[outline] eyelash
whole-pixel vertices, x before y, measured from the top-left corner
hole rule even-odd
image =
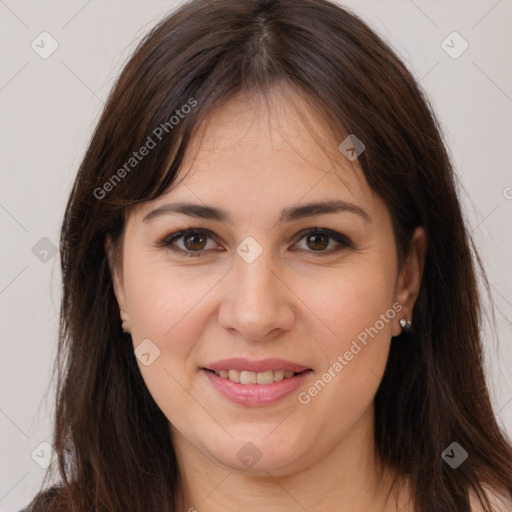
[[[349,238],[342,234],[332,230],[324,228],[319,228],[315,227],[304,230],[297,234],[298,238],[297,243],[309,235],[314,235],[319,234],[326,235],[342,245],[336,249],[315,251],[311,250],[305,252],[311,252],[315,257],[337,253],[345,248],[356,249],[353,243]],[[189,228],[171,234],[166,236],[156,244],[159,247],[164,247],[169,249],[174,252],[179,253],[186,257],[198,257],[204,252],[208,250],[196,251],[192,251],[183,249],[173,246],[173,242],[182,238],[188,235],[205,235],[209,238],[213,238],[213,234],[209,229]]]

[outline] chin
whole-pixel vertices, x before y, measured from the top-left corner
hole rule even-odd
[[[244,440],[230,440],[231,449],[225,445],[220,452],[217,446],[211,447],[210,456],[219,463],[233,470],[253,475],[268,476],[268,473],[276,476],[290,473],[298,469],[299,462],[298,460],[305,449],[304,445],[300,443],[294,444],[283,444],[281,440],[270,441],[268,435],[268,431],[258,436],[254,436],[251,441],[249,436],[244,437]]]

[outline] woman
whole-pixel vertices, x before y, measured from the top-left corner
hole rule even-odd
[[[478,261],[462,217],[451,165],[434,116],[414,79],[392,50],[358,17],[326,0],[191,0],[154,28],[140,45],[114,87],[78,173],[62,224],[61,251],[63,282],[55,443],[62,485],[35,497],[30,510],[118,511],[187,510],[429,511],[510,510],[512,489],[512,448],[494,418],[482,368],[479,299],[475,274]]]

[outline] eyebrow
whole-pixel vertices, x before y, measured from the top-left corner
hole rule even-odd
[[[371,223],[371,218],[367,212],[357,205],[341,200],[326,200],[328,201],[313,202],[287,208],[282,211],[279,222],[289,222],[312,216],[324,214],[345,212],[355,214],[363,218],[365,222]],[[230,214],[227,210],[221,208],[203,204],[198,204],[182,202],[165,204],[156,208],[150,212],[143,218],[143,222],[148,222],[160,216],[174,213],[178,213],[197,218],[214,220],[226,223],[233,223]]]

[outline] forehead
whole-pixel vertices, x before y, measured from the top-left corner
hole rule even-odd
[[[191,140],[178,175],[168,191],[155,200],[140,206],[140,213],[144,215],[153,208],[169,200],[190,200],[218,205],[234,213],[254,218],[275,207],[276,211],[292,204],[338,198],[359,205],[371,214],[377,208],[376,197],[371,191],[357,162],[348,160],[338,149],[340,143],[315,108],[314,104],[292,91],[271,90],[267,96],[255,95],[248,97],[238,95],[230,99],[204,120]]]
[[[272,89],[265,98],[260,95],[247,96],[237,95],[223,105],[205,120],[192,140],[181,171],[191,168],[197,173],[206,173],[229,167],[240,172],[230,172],[229,177],[233,179],[246,180],[272,178],[295,176],[297,178],[317,177],[328,172],[332,169],[334,161],[339,161],[343,158],[337,149],[338,143],[320,117],[311,111],[311,105],[301,96],[291,90],[284,92]],[[199,181],[203,176],[196,176]],[[226,179],[228,173],[223,173]]]

